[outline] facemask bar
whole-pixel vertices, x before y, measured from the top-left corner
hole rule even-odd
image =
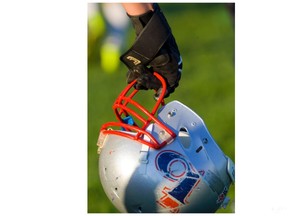
[[[163,77],[154,71],[154,74],[160,81],[162,85],[162,91],[151,112],[146,109],[134,100],[133,101],[133,97],[137,94],[138,90],[133,87],[136,82],[136,80],[127,85],[127,86],[120,94],[114,103],[113,108],[116,116],[119,122],[109,122],[101,126],[99,140],[101,136],[102,144],[107,134],[113,134],[132,139],[153,148],[157,149],[161,148],[172,141],[177,135],[169,128],[155,117],[156,112],[160,107],[165,105],[164,98],[166,90],[166,83]],[[164,140],[160,141],[155,138],[147,129],[152,123],[166,132],[168,135]],[[137,119],[139,123],[138,124],[132,119]],[[115,130],[110,128],[117,127],[119,128]]]

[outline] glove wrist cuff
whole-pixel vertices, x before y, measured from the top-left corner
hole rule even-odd
[[[155,56],[163,46],[171,34],[171,30],[169,25],[164,15],[159,8],[158,4],[154,4],[154,12],[152,12],[152,16],[149,12],[144,15],[145,18],[148,22],[145,26],[140,32],[134,43],[130,49],[120,57],[120,60],[130,69],[140,64],[147,66],[150,62]],[[143,18],[138,18],[134,20],[137,25],[139,28],[137,31],[141,29],[140,28],[141,22],[145,19],[142,17]],[[148,20],[149,15],[152,17]]]
[[[136,34],[138,36],[140,33],[144,28],[147,24],[153,15],[154,12],[151,10],[143,14],[136,16],[132,16],[128,14],[127,14],[131,21]]]

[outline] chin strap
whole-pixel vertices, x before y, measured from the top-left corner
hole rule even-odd
[[[139,34],[136,40],[130,49],[121,56],[120,59],[130,70],[140,64],[146,66],[152,61],[155,56],[159,51],[167,40],[171,34],[171,30],[167,21],[163,13],[162,13],[158,4],[154,3],[153,5],[154,9],[153,14],[151,18]]]

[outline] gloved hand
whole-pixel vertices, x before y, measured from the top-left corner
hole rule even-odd
[[[141,65],[134,67],[135,68],[129,70],[127,74],[127,83],[130,83],[136,79],[137,81],[134,86],[134,88],[139,90],[158,89],[161,87],[161,82],[153,75],[153,71],[150,69],[142,65]]]
[[[182,65],[182,60],[176,42],[169,26],[163,14],[160,10],[158,4],[154,4],[154,11],[150,11],[140,16],[129,16],[131,20],[137,36],[134,46],[121,56],[121,60],[126,64],[129,70],[127,74],[127,82],[131,83],[134,79],[138,79],[134,87],[137,89],[152,89],[156,90],[155,98],[157,99],[162,90],[160,81],[153,75],[154,71],[160,74],[165,79],[167,86],[165,97],[168,97],[175,89],[179,85],[179,81],[181,77]],[[155,46],[153,51],[149,50],[154,41],[156,41]],[[151,19],[153,15],[155,17]],[[145,29],[146,33],[143,33]],[[130,62],[132,58],[132,63]]]

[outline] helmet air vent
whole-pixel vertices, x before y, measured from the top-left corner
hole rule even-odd
[[[182,127],[181,127],[179,131],[178,136],[180,140],[180,141],[184,148],[188,149],[191,145],[191,138],[189,133],[187,129],[188,128]]]

